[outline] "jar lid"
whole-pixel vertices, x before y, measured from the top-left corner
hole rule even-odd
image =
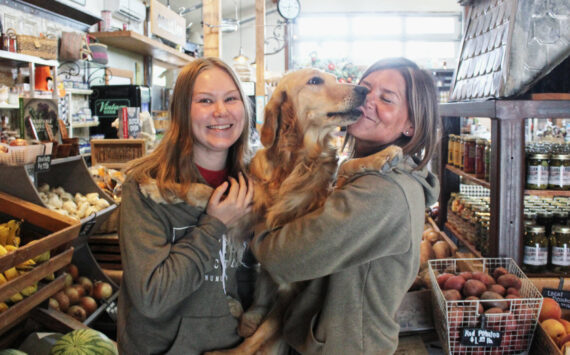
[[[555,232],[563,234],[570,234],[570,227],[565,225],[555,225],[552,227],[552,231]]]
[[[566,154],[555,154],[557,155],[552,155],[551,158],[557,160],[570,160],[570,155]]]
[[[476,140],[476,144],[481,145],[487,144],[486,143],[487,141],[485,139],[481,138],[477,138]]]
[[[547,159],[551,156],[549,154],[535,153],[537,154],[532,154],[528,157],[531,159]]]
[[[538,233],[544,233],[545,231],[545,227],[540,225],[529,225],[528,228],[529,232]]]

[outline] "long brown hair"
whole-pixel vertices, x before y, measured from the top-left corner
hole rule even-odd
[[[239,138],[229,149],[227,160],[228,175],[237,177],[238,172],[245,172],[246,158],[249,154],[249,131],[251,111],[237,76],[231,67],[217,57],[207,57],[195,60],[183,67],[176,81],[169,110],[170,125],[159,145],[155,149],[152,153],[134,161],[127,167],[126,173],[139,183],[144,183],[154,178],[162,197],[169,201],[176,197],[184,199],[192,183],[204,181],[193,161],[194,135],[191,126],[192,117],[190,117],[192,98],[195,81],[201,72],[217,67],[223,70],[231,77],[239,91],[241,99],[244,104],[245,120],[243,132]]]
[[[412,61],[405,58],[387,58],[379,60],[366,69],[361,78],[360,82],[369,75],[374,72],[381,70],[394,69],[401,73],[405,81],[405,88],[408,107],[409,118],[414,128],[414,133],[412,137],[401,137],[397,142],[403,142],[402,147],[404,154],[418,157],[421,160],[416,169],[420,169],[426,165],[436,151],[439,140],[440,117],[438,107],[437,91],[433,77],[430,73],[419,68],[417,64]],[[354,137],[347,134],[346,144],[349,148],[351,155],[354,155]]]

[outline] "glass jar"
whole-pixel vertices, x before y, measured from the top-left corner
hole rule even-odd
[[[549,164],[549,154],[533,154],[528,157],[527,162],[527,172],[526,185],[528,189],[543,190],[548,188]]]
[[[475,164],[474,168],[475,172],[475,177],[479,179],[485,179],[485,149],[486,139],[476,139],[475,144]]]
[[[570,270],[570,227],[562,225],[554,225],[552,229],[552,234],[550,239],[551,251],[551,270],[557,272],[567,274]]]
[[[458,168],[462,167],[461,166],[462,155],[461,154],[461,144],[462,146],[461,136],[457,135],[455,135],[453,154],[453,165]]]
[[[464,165],[464,159],[465,141],[465,137],[461,136],[459,138],[459,149],[458,164],[458,168],[463,169]]]
[[[546,235],[549,236],[551,232],[553,216],[552,212],[545,209],[542,209],[538,211],[537,212],[536,224],[544,227]]]
[[[545,228],[542,226],[538,226],[531,226],[526,230],[524,238],[523,268],[528,272],[535,273],[539,273],[544,271],[548,263],[548,247],[549,243],[545,233]]]
[[[475,168],[476,146],[476,137],[464,137],[464,147],[463,168],[463,172],[472,174],[475,173]]]
[[[452,165],[454,164],[454,160],[453,155],[455,147],[454,148],[455,142],[455,135],[453,134],[449,134],[448,145],[448,154],[447,163]]]
[[[570,190],[570,155],[566,154],[557,154],[551,156],[549,165],[549,169],[548,188],[555,190]]]
[[[489,182],[490,180],[490,170],[491,150],[491,145],[490,141],[486,141],[485,146],[485,156],[484,160],[485,166],[485,175],[484,179]]]
[[[563,210],[559,208],[557,208],[553,213],[552,225],[567,225],[568,217],[568,212]]]

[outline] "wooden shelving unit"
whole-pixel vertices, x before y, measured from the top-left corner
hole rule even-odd
[[[460,134],[460,117],[487,117],[491,119],[491,146],[490,179],[488,183],[479,180],[452,167],[450,169],[443,161],[440,165],[441,189],[440,198],[440,225],[444,225],[447,219],[447,203],[451,193],[459,190],[459,176],[490,188],[490,221],[489,256],[511,257],[520,265],[522,261],[522,244],[524,193],[534,194],[535,190],[525,190],[524,135],[525,119],[530,118],[570,118],[570,100],[495,100],[461,102],[440,104],[440,112],[442,116],[444,129],[442,143],[440,147],[440,157],[448,157],[448,133]],[[549,194],[546,196],[567,196],[569,192],[550,190],[546,192],[539,190],[539,194]]]
[[[133,31],[114,31],[112,32],[95,32],[89,34],[95,37],[101,42],[110,46],[123,49],[146,56],[152,57],[167,67],[175,68],[183,66],[194,59],[194,58],[162,43],[158,41]]]
[[[445,228],[451,232],[455,238],[456,238],[471,252],[477,257],[479,258],[483,257],[481,254],[474,245],[465,239],[461,233],[459,233],[455,227],[449,223],[445,223]]]

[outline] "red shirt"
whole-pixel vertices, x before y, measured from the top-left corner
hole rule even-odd
[[[196,164],[199,171],[202,176],[211,187],[216,188],[228,179],[228,175],[227,168],[222,169],[224,170],[217,171],[209,170],[201,167]]]

